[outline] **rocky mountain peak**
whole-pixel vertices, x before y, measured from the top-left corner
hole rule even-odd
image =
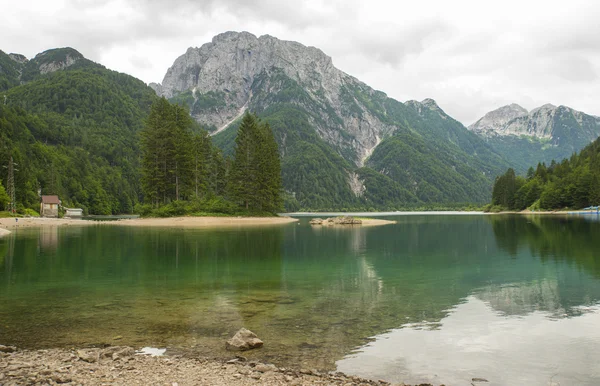
[[[422,101],[421,102],[422,105],[429,108],[433,110],[441,110],[436,101],[430,98],[427,98]]]
[[[497,133],[502,132],[503,128],[511,121],[517,118],[529,115],[529,111],[517,104],[513,103],[499,108],[490,112],[470,126],[468,128],[473,131],[480,133]]]
[[[28,62],[28,60],[24,55],[15,53],[11,53],[7,55],[14,61],[20,64],[24,64]]]
[[[530,115],[534,115],[542,113],[551,113],[552,111],[557,109],[557,107],[549,103],[541,106],[532,110]]]
[[[447,115],[439,106],[435,100],[430,98],[426,98],[420,102],[418,101],[412,100],[405,102],[406,105],[414,109],[419,115],[423,115],[424,112],[428,110],[438,113],[442,118],[446,119]]]
[[[211,91],[220,91],[227,92],[241,89],[248,93],[254,79],[260,74],[273,68],[282,69],[286,75],[299,82],[311,84],[318,88],[323,80],[318,77],[323,74],[336,75],[331,73],[333,68],[331,59],[317,48],[305,46],[297,42],[285,41],[266,35],[258,37],[248,32],[237,32],[229,31],[215,36],[210,43],[206,43],[199,48],[190,47],[184,55],[180,56],[168,70],[161,85],[153,84],[152,86],[159,94],[169,98],[188,89],[203,93]],[[242,99],[249,95],[241,95]]]
[[[35,58],[29,61],[36,64],[41,74],[45,74],[66,68],[71,66],[80,60],[84,59],[84,56],[76,50],[67,46],[66,48],[59,48],[47,50],[36,55]]]

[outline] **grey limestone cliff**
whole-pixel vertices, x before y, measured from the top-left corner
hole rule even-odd
[[[247,32],[226,32],[213,38],[212,42],[204,44],[199,48],[189,48],[186,53],[178,58],[167,72],[161,84],[150,84],[159,95],[169,98],[186,96],[190,101],[192,116],[200,122],[212,127],[215,133],[224,129],[248,108],[255,110],[268,107],[271,102],[269,98],[291,82],[301,89],[290,102],[302,106],[313,113],[313,124],[322,138],[336,148],[350,150],[354,155],[352,162],[360,166],[381,139],[393,131],[395,126],[383,122],[364,106],[356,94],[371,95],[377,92],[355,78],[335,68],[330,57],[317,48],[304,46],[300,43],[280,40],[268,35],[257,37]]]

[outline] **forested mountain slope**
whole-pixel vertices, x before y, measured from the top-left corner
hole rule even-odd
[[[15,174],[17,201],[20,206],[35,208],[39,206],[38,189],[44,194],[58,194],[66,206],[79,206],[94,214],[131,213],[134,205],[141,199],[139,168],[139,139],[137,134],[143,125],[151,104],[156,98],[155,93],[141,81],[130,76],[112,71],[86,59],[74,49],[55,49],[39,54],[32,60],[22,63],[17,73],[18,85],[14,85],[4,92],[7,103],[0,108],[0,135],[3,145],[0,149],[0,161],[6,165],[11,155],[19,166]],[[2,182],[6,183],[6,169],[1,168]]]
[[[505,209],[522,210],[527,208],[536,209],[559,209],[568,208],[579,209],[587,207],[600,205],[600,139],[596,139],[593,143],[584,148],[581,152],[559,162],[552,161],[550,165],[539,163],[536,169],[530,168],[526,178],[515,175],[515,171],[511,169],[496,179],[493,189],[492,204]]]

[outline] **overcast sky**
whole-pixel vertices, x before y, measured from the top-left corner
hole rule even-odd
[[[600,2],[592,0],[546,1],[518,0],[489,1],[483,0],[413,0],[409,1],[359,0],[320,0],[298,1],[270,0],[130,0],[98,1],[94,0],[30,1],[1,0],[0,26],[0,50],[21,53],[30,58],[48,48],[71,46],[87,57],[112,69],[128,73],[147,82],[161,82],[168,67],[191,46],[198,47],[211,40],[214,35],[230,30],[250,32],[258,36],[265,34],[319,48],[332,57],[335,66],[398,100],[433,98],[446,112],[468,126],[488,111],[515,102],[530,110],[545,103],[560,104],[600,116]]]

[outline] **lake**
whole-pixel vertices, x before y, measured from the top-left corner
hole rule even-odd
[[[228,229],[160,229],[100,225],[20,229],[0,241],[0,343],[26,348],[77,347],[113,344],[165,348],[171,353],[231,358],[223,342],[243,326],[253,331],[265,342],[265,347],[242,355],[284,366],[337,370],[355,375],[394,382],[470,385],[472,378],[486,378],[490,385],[526,384],[531,385],[600,385],[600,228],[599,216],[437,215],[389,215],[397,224],[366,228],[312,227],[304,216],[298,224],[271,227]]]

